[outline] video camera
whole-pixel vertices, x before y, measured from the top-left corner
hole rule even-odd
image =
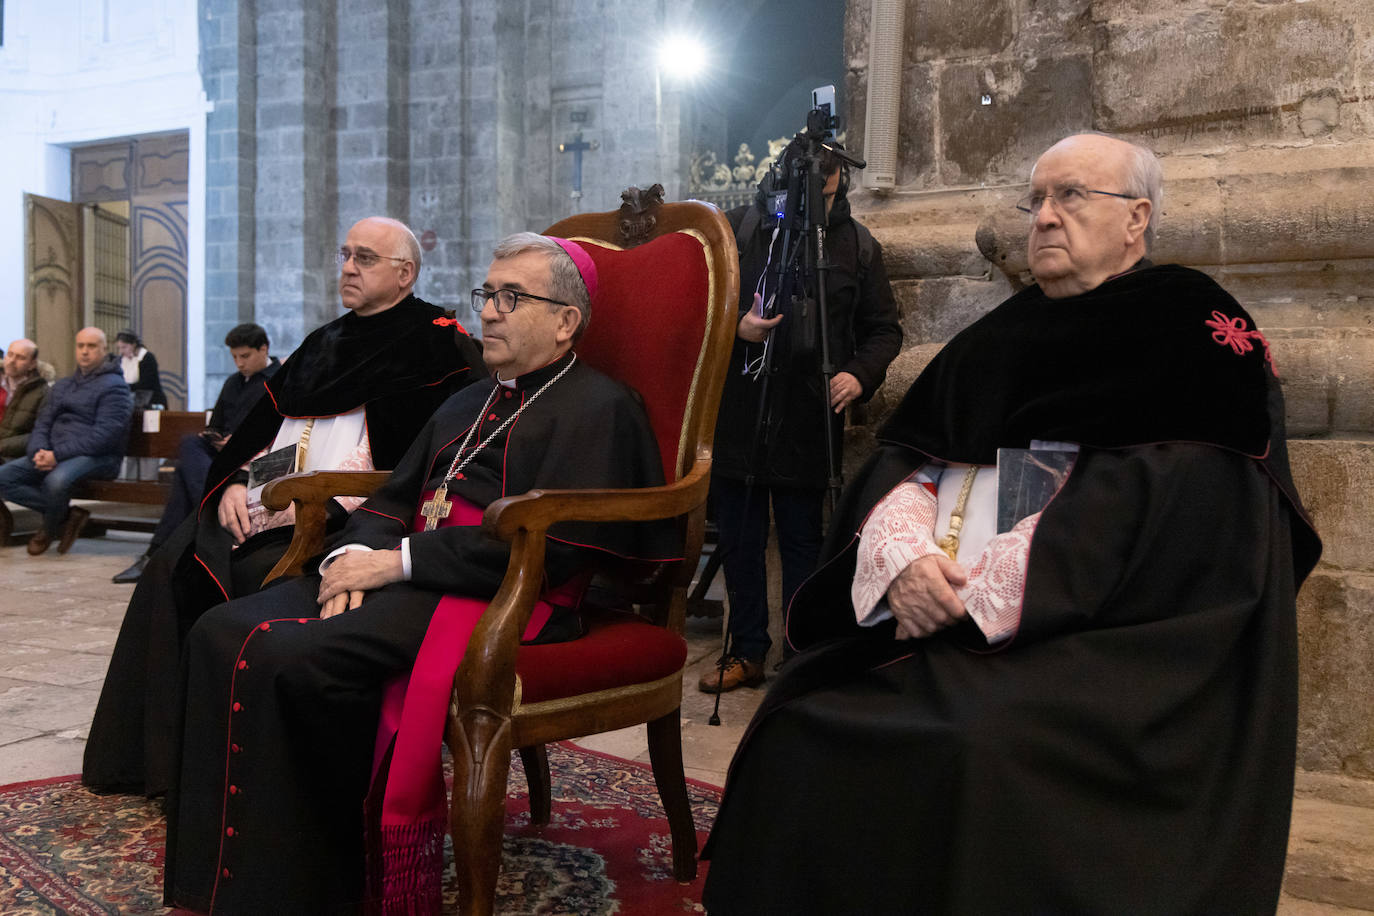
[[[813,108],[808,112],[805,129],[796,135],[771,166],[758,186],[765,215],[771,226],[787,216],[789,193],[794,191],[797,198],[804,197],[804,184],[806,173],[806,155],[814,145],[820,149],[822,173],[828,174],[834,171],[836,160],[833,152],[837,147],[832,143],[838,122],[833,84],[815,88],[812,93]]]

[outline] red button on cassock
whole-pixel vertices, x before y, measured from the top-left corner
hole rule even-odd
[[[228,790],[231,795],[235,795],[238,793],[238,789],[236,785],[230,785]]]
[[[232,753],[237,754],[241,752],[241,747],[237,744],[232,744],[230,749]]]
[[[227,879],[232,877],[230,870],[226,868],[222,870],[222,877]]]
[[[497,414],[493,413],[488,416],[488,421],[496,421],[498,418]]]
[[[233,711],[237,712],[242,710],[242,706],[240,702],[235,702],[232,707]]]
[[[225,833],[226,831],[226,836],[231,837],[235,836],[235,830],[231,827],[227,827]]]
[[[237,666],[239,670],[243,670],[248,667],[248,663],[244,660],[240,660]]]
[[[258,629],[262,631],[270,631],[270,624],[266,623],[262,623]]]

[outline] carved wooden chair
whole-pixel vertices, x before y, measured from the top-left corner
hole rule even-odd
[[[685,882],[695,877],[697,847],[682,765],[679,712],[687,645],[682,637],[687,591],[701,550],[716,411],[734,335],[739,277],[733,232],[718,209],[695,201],[640,208],[628,191],[622,211],[580,215],[558,222],[547,233],[587,242],[601,280],[590,329],[577,347],[580,358],[641,393],[663,457],[666,486],[641,490],[535,491],[499,500],[486,509],[483,525],[489,534],[511,543],[510,561],[502,586],[478,624],[456,676],[445,739],[455,763],[450,815],[462,914],[491,913],[500,867],[510,751],[519,749],[527,776],[532,818],[540,825],[549,822],[551,789],[544,744],[646,723],[653,771],[671,829],[675,877]],[[570,643],[522,647],[519,639],[541,587],[546,530],[561,520],[605,521],[674,518],[681,527],[685,559],[646,576],[627,569],[611,570],[639,608],[639,614],[589,609],[589,634]],[[304,561],[322,551],[325,500],[334,495],[367,495],[386,478],[385,473],[325,472],[283,478],[270,484],[263,501],[274,509],[295,502],[298,538],[271,576],[299,572]]]

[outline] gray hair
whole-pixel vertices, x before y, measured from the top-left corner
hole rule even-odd
[[[545,255],[550,269],[550,297],[577,308],[580,314],[580,321],[573,335],[574,342],[581,337],[589,323],[591,314],[591,303],[586,284],[571,257],[559,244],[546,236],[531,232],[518,232],[499,241],[493,252],[494,259],[500,260],[517,256],[529,252],[538,252]],[[553,311],[558,307],[550,302],[549,311]]]
[[[1136,197],[1148,199],[1152,205],[1144,237],[1147,253],[1152,249],[1156,234],[1157,219],[1161,212],[1163,175],[1158,158],[1151,150],[1139,144],[1117,138],[1130,147],[1125,175],[1123,192]]]

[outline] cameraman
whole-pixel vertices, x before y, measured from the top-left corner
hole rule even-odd
[[[871,399],[901,347],[902,333],[878,242],[849,214],[847,165],[823,150],[819,168],[825,179],[825,248],[829,263],[826,291],[829,349],[835,373],[822,397],[820,346],[803,325],[807,319],[783,303],[769,319],[763,305],[774,296],[782,239],[762,185],[757,202],[726,214],[736,231],[741,267],[740,318],[716,428],[712,490],[730,612],[728,649],[717,664],[701,676],[698,686],[704,693],[762,684],[765,658],[770,646],[765,560],[770,501],[776,526],[782,569],[783,607],[817,563],[822,537],[822,508],[828,479],[825,434],[832,437],[838,475],[845,407]],[[775,328],[766,410],[760,415],[765,344]],[[784,175],[806,151],[805,142],[796,138],[782,153]]]

